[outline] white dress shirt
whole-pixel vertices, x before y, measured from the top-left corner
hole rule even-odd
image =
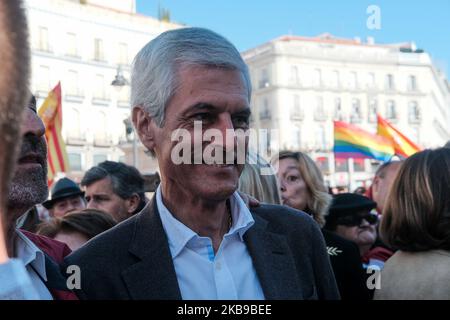
[[[236,191],[230,198],[231,211],[233,223],[228,233],[224,237],[216,254],[213,249],[212,240],[208,237],[201,237],[174,217],[165,206],[162,200],[160,185],[156,192],[156,202],[164,230],[168,238],[169,245],[182,298],[186,300],[199,299],[239,300],[243,299],[254,300],[264,299],[264,295],[251,258],[243,238],[246,231],[254,224],[254,220],[249,210]]]

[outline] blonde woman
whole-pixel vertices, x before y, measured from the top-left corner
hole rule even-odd
[[[406,159],[394,181],[383,212],[380,228],[381,237],[388,245],[398,250],[386,263],[381,273],[380,281],[380,289],[375,291],[375,299],[450,299],[450,161],[450,148],[441,148],[434,150],[427,150],[417,153]]]
[[[290,207],[306,212],[322,227],[325,222],[325,218],[331,201],[331,197],[328,193],[320,170],[312,159],[307,155],[301,152],[282,151],[277,156],[272,159],[272,163],[276,170],[283,204]],[[370,298],[370,294],[365,285],[365,279],[362,266],[360,260],[358,247],[354,243],[325,230],[322,229],[323,234],[327,247],[330,259],[341,296],[342,300],[365,300]]]

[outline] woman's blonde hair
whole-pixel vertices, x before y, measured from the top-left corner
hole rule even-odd
[[[328,194],[321,171],[313,160],[307,155],[301,152],[281,151],[278,155],[273,158],[271,162],[274,164],[283,159],[294,159],[298,164],[298,168],[305,183],[310,196],[307,201],[307,206],[304,211],[312,215],[316,222],[322,227],[325,222],[325,215],[327,214],[329,206],[331,202],[331,195]]]
[[[440,148],[435,150],[425,150],[411,156],[405,160],[394,181],[387,199],[380,226],[380,234],[383,240],[393,248],[405,251],[422,251],[436,249],[450,250],[450,148]]]
[[[278,183],[273,169],[270,164],[255,152],[249,151],[248,156],[248,160],[252,160],[245,164],[244,168],[239,180],[239,191],[248,194],[262,202],[272,204],[281,204],[281,198]]]

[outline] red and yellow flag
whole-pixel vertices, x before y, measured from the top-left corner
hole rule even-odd
[[[417,152],[422,150],[420,147],[410,140],[391,124],[379,115],[377,115],[377,134],[381,136],[385,137],[391,140],[394,146],[395,154],[406,158]]]
[[[62,123],[61,83],[59,81],[54,89],[49,92],[48,96],[43,103],[38,112],[38,114],[44,123],[46,130],[45,134],[48,146],[48,184],[52,185],[56,173],[61,172],[68,172],[69,168],[68,155],[67,157],[66,147],[61,135]]]

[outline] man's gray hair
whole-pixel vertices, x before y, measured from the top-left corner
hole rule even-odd
[[[166,105],[172,97],[179,85],[178,81],[178,72],[181,67],[191,66],[201,66],[222,68],[240,71],[247,86],[249,101],[251,96],[251,83],[248,69],[239,52],[228,40],[216,33],[207,29],[199,28],[184,28],[164,32],[144,46],[134,59],[131,77],[131,107],[142,106],[155,121],[158,126],[162,127],[164,123]]]

